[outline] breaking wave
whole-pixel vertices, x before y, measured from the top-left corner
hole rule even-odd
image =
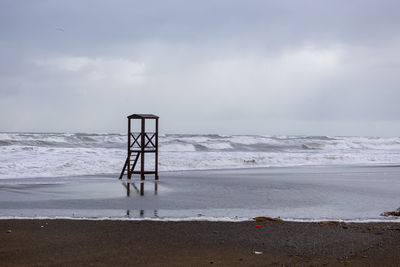
[[[396,165],[400,164],[400,138],[362,137],[310,136],[278,136],[244,135],[190,135],[168,134],[159,136],[160,152],[159,167],[160,171],[261,167],[280,167],[314,165],[374,165],[381,164]],[[81,175],[114,174],[119,172],[124,162],[126,155],[126,135],[121,134],[55,133],[0,133],[0,178],[49,177]],[[153,164],[149,157],[148,164]]]

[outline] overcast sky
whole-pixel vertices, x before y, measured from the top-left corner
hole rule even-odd
[[[359,135],[400,136],[400,1],[368,0],[300,1],[251,1],[247,0],[181,1],[98,1],[69,1],[0,0],[0,131],[107,132],[125,132],[127,115],[134,113],[153,113],[160,116],[161,132],[166,133],[195,133],[309,135]]]

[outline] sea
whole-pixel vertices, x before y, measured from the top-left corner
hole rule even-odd
[[[312,221],[335,220],[364,222],[373,221],[391,221],[400,222],[400,218],[381,216],[384,212],[397,210],[400,204],[400,137],[320,136],[225,135],[218,134],[202,135],[164,134],[159,136],[159,181],[150,175],[143,181],[136,176],[131,179],[117,179],[127,156],[127,134],[103,133],[0,133],[0,219],[15,218],[42,218],[148,220],[187,220],[236,221],[249,220],[257,216],[279,217],[285,220],[300,221]],[[154,168],[154,153],[147,153],[151,155],[145,159],[147,171]]]
[[[261,135],[179,134],[164,134],[159,136],[159,171],[207,170],[228,169],[310,166],[346,166],[350,165],[363,166],[388,165],[393,166],[400,165],[400,137],[320,136],[283,136]],[[0,179],[47,177],[59,177],[85,175],[118,175],[122,168],[127,154],[127,134],[103,133],[5,133],[0,133]],[[146,162],[148,168],[154,166],[154,157],[149,157]]]

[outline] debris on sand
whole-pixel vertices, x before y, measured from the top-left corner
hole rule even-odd
[[[278,217],[276,218],[261,216],[259,217],[254,217],[253,220],[258,221],[283,221],[282,219]]]
[[[322,221],[317,224],[325,226],[328,225],[339,225],[343,226],[347,224],[345,222],[337,221]]]
[[[400,209],[399,207],[396,211],[386,212],[381,213],[380,216],[400,216]]]

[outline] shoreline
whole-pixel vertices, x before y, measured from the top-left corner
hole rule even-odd
[[[242,167],[231,167],[215,168],[193,169],[185,169],[167,170],[159,171],[160,176],[164,175],[169,176],[175,174],[200,173],[219,172],[242,171],[265,171],[288,170],[301,170],[314,169],[318,170],[341,169],[346,169],[344,170],[359,168],[400,168],[400,163],[350,163],[346,164],[342,163],[343,164],[313,165],[295,165],[269,166],[257,165]],[[84,174],[76,174],[55,176],[49,175],[48,176],[6,177],[0,178],[0,181],[12,181],[14,180],[21,181],[33,179],[44,180],[51,178],[63,179],[74,178],[79,178],[83,179],[88,178],[95,178],[118,179],[120,172],[116,172],[114,173]],[[120,181],[129,181],[124,174],[124,178]]]
[[[246,169],[242,170],[194,171],[186,172],[164,173],[160,180],[156,181],[150,177],[143,182],[136,179],[122,181],[108,176],[30,179],[23,179],[13,182],[0,180],[0,218],[81,218],[128,219],[132,218],[179,221],[183,218],[199,219],[209,218],[210,222],[222,218],[246,220],[259,216],[279,217],[287,221],[345,221],[349,222],[396,221],[398,220],[380,216],[383,212],[389,212],[399,208],[400,200],[398,193],[400,189],[400,167],[356,167],[350,168],[336,167],[322,168]]]
[[[260,169],[177,172],[165,173],[158,182],[150,178],[143,182],[134,179],[121,181],[108,176],[65,178],[52,183],[51,179],[42,178],[43,184],[26,183],[14,184],[0,183],[0,263],[5,266],[89,266],[131,265],[138,266],[258,266],[275,265],[304,266],[396,266],[400,261],[400,220],[395,217],[381,217],[380,213],[397,209],[399,204],[400,169],[396,167],[365,167],[343,168],[286,168]],[[285,221],[255,221],[250,219],[257,216],[280,217]]]
[[[50,265],[99,266],[113,265],[176,266],[208,266],[212,265],[225,266],[305,265],[330,266],[344,265],[363,266],[394,266],[400,262],[400,226],[396,223],[340,223],[336,222],[324,223],[256,221],[236,222],[211,222],[207,221],[189,222],[123,221],[65,220],[61,219],[47,220],[24,220],[0,220],[0,262],[5,266],[39,265],[46,266]]]
[[[129,217],[124,218],[122,217],[74,217],[60,216],[52,217],[40,216],[34,217],[14,216],[0,216],[0,221],[15,220],[41,220],[45,221],[60,220],[83,221],[119,221],[123,222],[127,221],[136,222],[212,222],[231,223],[252,222],[256,221],[252,218],[234,218],[212,217],[199,216],[197,217],[167,218],[155,218],[149,217],[145,218]],[[396,216],[390,216],[380,220],[378,219],[352,220],[340,219],[327,219],[323,220],[313,219],[291,219],[279,218],[282,222],[295,223],[335,223],[358,224],[367,224],[371,223],[374,224],[387,223],[396,224],[400,223],[400,217]]]

